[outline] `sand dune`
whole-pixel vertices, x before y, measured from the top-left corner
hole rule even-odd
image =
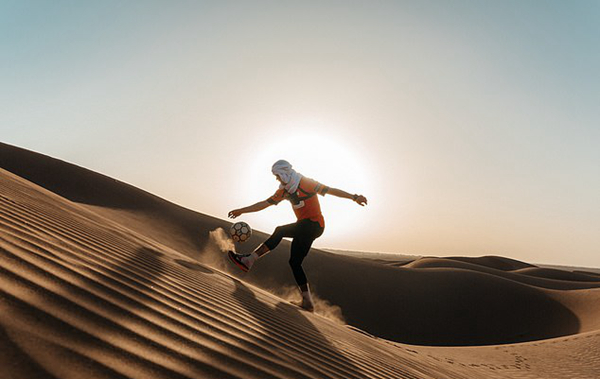
[[[582,289],[600,287],[600,280],[592,276],[569,272],[531,267],[521,269],[505,270],[497,269],[466,262],[452,258],[423,258],[403,266],[409,268],[450,268],[466,270],[488,274],[537,287],[562,290],[577,289]]]
[[[315,315],[301,311],[273,293],[284,296],[293,283],[287,264],[287,243],[267,256],[249,275],[241,275],[230,269],[209,233],[229,223],[178,206],[133,187],[73,165],[6,145],[0,145],[0,360],[2,378],[426,378],[596,378],[600,368],[600,282],[597,276],[542,268],[501,257],[463,258],[424,258],[399,267],[312,250],[306,267],[322,306]],[[326,312],[339,309],[348,326]],[[424,345],[490,345],[483,347],[436,347]],[[267,236],[257,232],[255,244]]]

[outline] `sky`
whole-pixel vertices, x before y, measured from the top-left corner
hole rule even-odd
[[[368,197],[367,207],[332,196],[320,198],[327,229],[313,246],[355,250],[441,256],[501,255],[529,262],[600,267],[600,1],[446,1],[103,1],[99,2],[0,0],[0,140],[71,162],[131,184],[195,211],[226,219],[228,211],[267,199],[279,186],[269,169],[277,159],[288,159],[301,174],[333,187]],[[277,225],[295,221],[290,205],[284,204],[238,218],[269,234]]]

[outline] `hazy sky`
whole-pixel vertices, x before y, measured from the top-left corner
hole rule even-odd
[[[327,227],[315,246],[424,255],[501,255],[532,262],[600,266],[600,1],[254,1],[0,1],[0,140],[62,159],[125,181],[199,212],[226,219],[227,211],[265,199],[278,188],[269,166],[279,158],[289,159],[298,171],[325,184],[367,196],[369,204],[365,209],[349,201],[327,196],[321,199]],[[259,213],[240,217],[255,228],[269,233],[276,225],[295,221],[290,205],[283,203]]]

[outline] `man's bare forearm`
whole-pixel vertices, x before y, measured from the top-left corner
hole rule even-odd
[[[252,205],[239,209],[244,213],[248,213],[257,212],[262,210],[270,206],[271,205],[269,202],[265,201],[261,201]]]
[[[353,199],[353,195],[347,192],[340,189],[334,188],[329,188],[328,192],[326,193],[337,197],[343,198],[352,199]]]
[[[337,197],[344,198],[352,200],[362,206],[366,205],[367,203],[367,199],[362,195],[355,194],[351,194],[347,192],[340,189],[334,188],[329,188],[328,192],[326,193]]]
[[[231,218],[235,218],[240,216],[241,215],[246,213],[257,212],[264,209],[268,207],[272,204],[267,201],[261,201],[250,206],[233,210],[229,212],[228,216]]]

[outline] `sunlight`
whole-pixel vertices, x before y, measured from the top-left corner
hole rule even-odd
[[[367,169],[368,163],[361,154],[364,150],[356,143],[339,135],[330,133],[322,122],[309,122],[305,121],[282,126],[280,130],[294,130],[293,134],[288,132],[266,138],[255,153],[255,158],[249,166],[244,179],[245,194],[242,196],[248,205],[264,199],[273,194],[278,187],[278,183],[270,171],[272,164],[279,159],[287,159],[299,173],[329,186],[338,188],[351,193],[363,193],[368,196],[372,185],[372,177]],[[331,196],[319,199],[328,229],[322,239],[322,245],[326,245],[328,240],[334,240],[357,230],[362,223],[361,218],[364,214],[364,208],[349,201]],[[292,211],[287,202],[263,212],[243,215],[254,227],[269,233],[278,225],[296,221]]]

